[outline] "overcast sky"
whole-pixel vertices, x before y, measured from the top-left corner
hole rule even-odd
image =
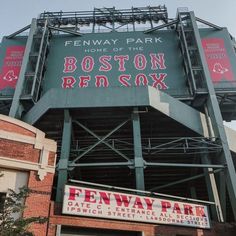
[[[236,38],[236,0],[225,0],[221,1],[213,0],[141,0],[0,0],[0,39],[4,36],[12,33],[22,28],[30,23],[32,18],[36,18],[41,12],[48,11],[70,11],[93,10],[94,7],[112,7],[114,6],[119,9],[127,9],[131,7],[155,6],[164,4],[167,6],[169,17],[174,18],[178,7],[188,7],[189,10],[194,11],[196,16],[203,19],[220,26],[227,27],[230,33]],[[236,121],[233,126],[236,130]]]
[[[236,37],[236,0],[225,0],[221,1],[213,0],[165,0],[167,1],[159,0],[0,0],[1,5],[0,10],[0,37],[14,32],[30,23],[32,18],[38,16],[38,14],[44,11],[70,11],[91,10],[95,7],[111,7],[115,6],[117,8],[129,8],[133,6],[137,7],[144,6],[156,6],[160,4],[166,4],[170,18],[175,17],[177,8],[180,7],[187,7],[195,12],[195,15],[206,20],[218,25],[227,27],[232,35]]]

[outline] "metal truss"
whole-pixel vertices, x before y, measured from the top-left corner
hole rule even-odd
[[[47,12],[41,13],[38,22],[41,23],[47,18],[53,27],[62,28],[69,28],[75,31],[80,31],[84,28],[89,29],[93,32],[99,31],[101,26],[109,31],[117,31],[125,26],[130,25],[130,30],[134,31],[138,28],[141,28],[136,24],[142,25],[146,25],[149,21],[151,28],[160,21],[166,23],[168,22],[168,16],[166,7],[161,5],[154,7],[133,7],[130,9],[124,9],[118,10],[114,8],[96,8],[92,11],[60,12]],[[96,27],[100,27],[97,30]]]
[[[74,166],[73,167],[77,165],[79,166],[81,164],[76,164],[77,160],[78,161],[88,153],[92,151],[101,143],[105,144],[106,146],[115,152],[123,158],[129,163],[126,164],[130,164],[131,162],[131,160],[125,155],[116,148],[107,142],[106,139],[110,136],[120,128],[126,124],[129,120],[127,120],[123,122],[106,135],[104,137],[100,137],[88,128],[79,122],[80,121],[73,120],[73,124],[74,123],[78,125],[85,130],[94,137],[98,140],[97,142],[92,145],[84,149],[81,154],[74,159],[70,164],[70,166]],[[79,151],[81,151],[80,149]]]
[[[131,120],[129,119],[123,121],[106,135],[102,137],[100,137],[94,132],[77,120],[73,120],[73,123],[79,126],[91,135],[91,139],[73,140],[76,148],[71,148],[71,153],[70,155],[72,159],[69,163],[69,168],[82,167],[95,167],[118,166],[126,166],[130,168],[134,168],[135,161],[133,158],[129,158],[124,152],[130,151],[131,152],[135,151],[133,139],[113,139],[109,137]],[[217,142],[215,138],[191,137],[171,137],[169,138],[145,138],[140,140],[142,143],[142,152],[144,157],[142,161],[143,167],[158,167],[163,166],[168,167],[211,168],[224,168],[224,165],[220,165],[188,163],[175,163],[166,161],[162,162],[153,162],[145,160],[146,155],[153,157],[152,160],[156,160],[161,155],[178,155],[184,156],[200,154],[218,153],[222,150],[222,146]],[[98,163],[84,162],[86,161],[80,162],[81,158],[85,159],[87,155],[99,150],[103,152],[111,150],[120,156],[125,161],[118,162],[114,161],[110,161]],[[88,146],[83,145],[80,149],[78,143],[91,143],[93,137],[98,140]],[[104,144],[102,148],[100,144]]]
[[[186,154],[191,155],[207,153],[217,153],[222,150],[222,146],[216,138],[192,137],[170,137],[166,138],[142,138],[142,150],[144,155],[154,155],[158,154],[167,155],[181,155]],[[131,139],[127,139],[107,138],[106,142],[103,140],[90,130],[77,121],[73,121],[78,124],[99,140],[96,144],[96,150],[105,151],[111,149],[126,159],[128,157],[124,157],[124,154],[120,153],[123,151],[129,151],[133,150],[133,144]],[[72,151],[71,155],[74,156],[78,153],[82,153],[77,157],[76,161],[78,160],[87,153],[95,150],[95,147],[91,146],[85,147],[80,148],[78,144],[80,140],[73,140],[75,148],[70,151]],[[103,147],[101,148],[97,147],[100,142],[106,144],[107,148]],[[91,141],[88,138],[83,140],[85,143]]]

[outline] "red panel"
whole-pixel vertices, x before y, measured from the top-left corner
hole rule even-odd
[[[10,87],[14,89],[16,86],[17,81],[19,76],[21,66],[24,54],[25,46],[10,46],[6,48],[6,53],[1,70],[0,77],[0,90],[4,89],[5,88]]]
[[[219,83],[225,81],[235,81],[234,75],[232,71],[232,68],[229,57],[224,44],[224,40],[220,38],[205,38],[207,39],[202,39],[202,44],[209,69],[213,83]]]

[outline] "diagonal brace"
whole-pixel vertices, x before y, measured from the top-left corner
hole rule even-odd
[[[179,184],[180,184],[193,180],[198,179],[204,177],[208,174],[221,172],[223,170],[221,169],[217,169],[215,170],[207,171],[204,173],[200,174],[190,177],[180,180],[176,181],[163,185],[155,187],[150,189],[149,191],[154,191],[159,190],[164,188],[173,186]]]
[[[102,143],[109,147],[110,148],[125,159],[130,162],[132,161],[125,155],[110,145],[109,143],[105,142],[106,139],[115,132],[123,126],[129,121],[129,119],[123,122],[105,136],[101,138],[101,137],[98,136],[92,131],[79,122],[74,120],[73,122],[80,126],[81,127],[93,136],[97,138],[99,141],[94,144],[89,148],[81,154],[76,158],[74,160],[72,163],[74,163],[80,159],[97,146],[101,143]]]

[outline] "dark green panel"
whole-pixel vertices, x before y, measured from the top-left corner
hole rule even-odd
[[[221,29],[223,30],[209,29],[201,29],[199,30],[206,59],[210,73],[216,92],[224,90],[232,90],[236,91],[236,60],[235,53],[230,36],[226,28]]]
[[[128,86],[156,86],[160,89],[165,90],[174,95],[188,95],[188,90],[186,86],[186,80],[182,65],[182,57],[178,45],[178,39],[175,31],[159,31],[149,34],[145,34],[141,32],[122,32],[87,34],[80,37],[65,35],[57,36],[53,36],[50,45],[50,51],[47,62],[47,70],[45,76],[43,87],[43,93],[52,88],[63,88],[63,76],[65,81],[70,81],[71,85],[64,83],[64,85],[70,87],[65,89],[86,89],[79,86],[95,87],[99,85],[99,78],[95,76],[106,76],[107,80],[109,84],[105,84],[101,83],[101,86],[117,87]],[[83,69],[81,64],[87,55],[93,59],[87,59],[87,67]],[[124,68],[118,64],[121,56],[125,55],[125,60]],[[89,72],[84,69],[89,70],[88,60],[92,60],[94,65]],[[66,56],[70,58],[70,66],[64,66]],[[90,81],[87,80],[82,83],[81,76],[89,76]],[[136,58],[139,64],[135,66],[134,62]],[[141,83],[142,80],[147,78],[146,83]],[[162,82],[154,82],[162,78]],[[129,76],[131,77],[120,77],[121,75]],[[155,63],[157,58],[160,63]],[[67,71],[62,72],[65,68]]]
[[[18,78],[20,70],[26,43],[27,37],[16,37],[13,39],[8,39],[4,37],[1,44],[0,51],[0,97],[13,96],[15,88]]]

